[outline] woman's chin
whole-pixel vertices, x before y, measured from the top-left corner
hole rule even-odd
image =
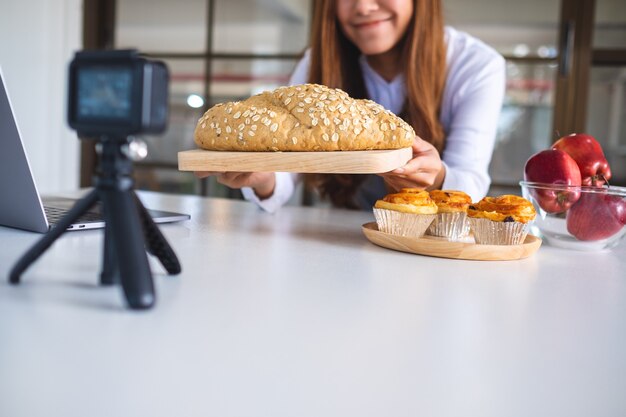
[[[394,45],[386,42],[382,42],[380,43],[369,43],[365,48],[359,48],[362,54],[369,56],[373,56],[385,54],[393,49]]]

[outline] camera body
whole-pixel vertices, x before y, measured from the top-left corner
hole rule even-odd
[[[140,56],[136,50],[114,50],[112,51],[83,51],[77,52],[69,67],[68,123],[80,136],[91,137],[105,137],[125,138],[130,135],[145,133],[161,133],[166,129],[168,116],[168,94],[169,74],[166,65],[159,61],[151,61]]]

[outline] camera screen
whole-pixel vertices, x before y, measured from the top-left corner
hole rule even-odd
[[[91,67],[85,67],[78,70],[77,106],[76,111],[77,119],[104,119],[127,120],[131,118],[131,110],[132,84],[133,76],[131,68]]]

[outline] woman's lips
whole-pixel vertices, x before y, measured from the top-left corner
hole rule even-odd
[[[366,22],[362,22],[353,24],[353,26],[357,28],[358,29],[371,28],[375,27],[380,24],[385,22],[391,20],[391,18],[388,18],[384,19],[379,19]]]

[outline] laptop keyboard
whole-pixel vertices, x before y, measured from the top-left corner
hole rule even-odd
[[[52,207],[48,206],[44,206],[44,210],[47,218],[50,224],[56,224],[61,218],[67,214],[69,210],[64,208]],[[94,212],[89,211],[80,216],[74,223],[83,223],[88,222],[103,221],[102,217],[100,213]]]

